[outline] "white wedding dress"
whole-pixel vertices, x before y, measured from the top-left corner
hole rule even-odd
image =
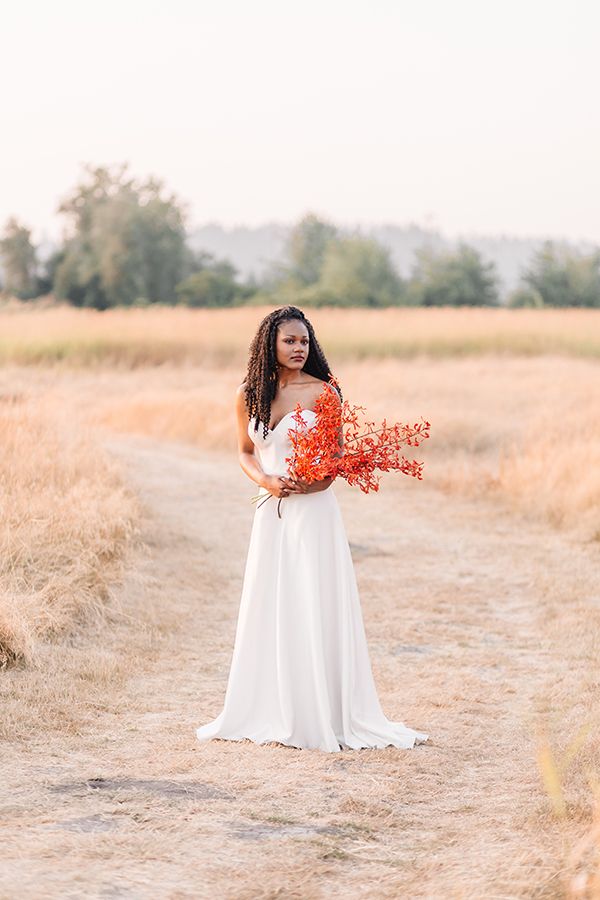
[[[396,747],[409,748],[428,739],[428,735],[387,719],[381,708],[373,679],[352,558],[337,499],[332,486],[321,492],[288,495],[280,503],[281,519],[277,513],[278,498],[271,497],[255,510],[245,570],[234,647],[223,709],[216,719],[196,729],[199,741],[215,738],[238,740],[246,738],[258,743],[277,742],[299,748],[336,752],[342,749]],[[266,437],[249,422],[248,432],[257,449],[262,468],[268,474],[286,475],[285,458],[292,451],[288,430],[294,423],[289,412]],[[317,416],[313,410],[304,409],[302,418]]]

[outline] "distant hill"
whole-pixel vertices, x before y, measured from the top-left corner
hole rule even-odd
[[[389,248],[393,261],[401,275],[406,277],[410,276],[416,250],[425,244],[437,250],[452,249],[462,240],[479,251],[483,258],[496,264],[500,282],[500,291],[503,298],[518,284],[521,270],[527,266],[533,254],[544,242],[544,238],[522,238],[507,236],[462,236],[455,239],[446,238],[437,231],[424,229],[416,225],[398,225],[383,224],[369,228],[339,229],[343,233],[357,233],[372,237]],[[227,229],[217,223],[209,223],[193,231],[189,241],[196,250],[205,250],[220,258],[229,258],[244,279],[253,276],[259,278],[268,272],[272,265],[283,261],[287,238],[292,226],[278,223],[268,223],[255,227],[238,226]],[[596,246],[589,242],[575,243],[557,240],[556,243],[585,252],[591,252]]]
[[[268,223],[254,228],[243,226],[226,228],[216,223],[209,223],[192,232],[188,240],[193,249],[207,251],[219,258],[227,259],[233,264],[244,279],[254,276],[260,278],[269,271],[272,265],[284,259],[285,245],[292,226],[273,223]]]

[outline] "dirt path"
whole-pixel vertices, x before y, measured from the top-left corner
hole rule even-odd
[[[106,446],[121,458],[145,505],[144,538],[148,548],[121,592],[123,615],[103,632],[109,652],[131,656],[132,677],[114,684],[107,676],[105,695],[91,697],[86,719],[69,733],[37,734],[12,760],[2,822],[4,862],[0,876],[0,896],[37,898],[358,897],[500,898],[561,896],[559,839],[540,780],[536,757],[539,727],[544,724],[555,746],[562,749],[591,714],[598,644],[597,547],[584,545],[484,503],[460,501],[421,484],[390,478],[379,495],[366,496],[336,484],[354,556],[375,675],[385,713],[431,734],[431,743],[408,751],[389,749],[332,754],[222,742],[198,745],[193,729],[219,712],[226,683],[253,507],[248,501],[253,489],[233,459],[142,439],[109,438]],[[582,786],[575,781],[569,790],[580,799]]]

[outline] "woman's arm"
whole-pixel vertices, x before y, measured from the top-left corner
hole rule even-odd
[[[248,417],[245,402],[245,395],[244,386],[240,385],[236,392],[235,408],[236,414],[239,462],[242,469],[249,478],[275,496],[280,497],[295,492],[299,492],[298,488],[288,478],[265,474],[255,453],[255,446],[248,433]]]

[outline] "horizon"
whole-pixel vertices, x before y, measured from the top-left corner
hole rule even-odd
[[[600,241],[587,238],[573,238],[556,235],[535,233],[525,234],[502,232],[461,232],[454,234],[434,225],[412,221],[394,221],[388,220],[372,221],[341,222],[330,216],[318,215],[342,231],[363,230],[367,231],[380,228],[391,228],[405,231],[416,230],[436,236],[449,243],[492,240],[523,242],[536,242],[551,241],[557,244],[563,243],[578,246],[600,247]],[[287,220],[271,218],[252,223],[242,221],[227,223],[212,218],[201,222],[195,222],[187,228],[188,237],[193,237],[195,233],[205,228],[214,227],[228,233],[240,230],[256,231],[268,227],[290,229],[301,219]],[[56,234],[40,231],[34,243],[38,244],[59,242],[62,238],[58,228]],[[313,210],[305,210],[302,216],[313,212]]]

